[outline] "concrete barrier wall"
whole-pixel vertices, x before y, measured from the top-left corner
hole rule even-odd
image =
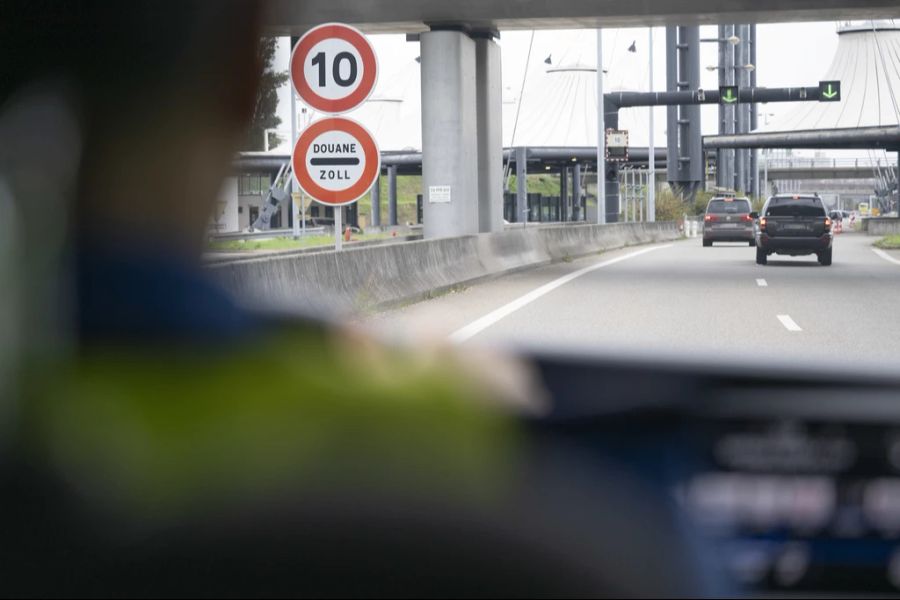
[[[894,218],[872,218],[863,220],[864,226],[864,230],[868,235],[882,237],[888,235],[900,234],[900,219]]]
[[[629,223],[623,224],[531,228],[456,238],[416,241],[407,243],[287,256],[273,256],[214,264],[208,267],[224,286],[246,302],[283,307],[304,307],[324,304],[336,310],[360,310],[384,307],[416,300],[457,287],[518,270],[632,245],[675,240],[680,236],[674,223]]]

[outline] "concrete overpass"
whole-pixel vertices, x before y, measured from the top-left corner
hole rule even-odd
[[[900,10],[895,0],[679,0],[644,0],[640,2],[624,2],[620,0],[458,0],[450,2],[442,0],[271,0],[267,26],[270,31],[283,35],[298,35],[314,25],[334,21],[352,23],[370,33],[419,33],[428,31],[436,26],[461,25],[471,30],[599,28],[748,22],[756,23],[804,20],[817,21],[900,17]]]

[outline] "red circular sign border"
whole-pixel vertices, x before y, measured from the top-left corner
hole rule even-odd
[[[362,32],[351,26],[339,23],[326,23],[310,30],[302,36],[292,51],[290,62],[290,71],[292,83],[301,100],[315,110],[328,114],[335,115],[351,111],[363,103],[374,90],[377,79],[377,58],[371,45]],[[348,96],[338,99],[324,98],[313,91],[306,82],[303,67],[307,53],[319,42],[330,37],[336,37],[349,43],[356,49],[363,61],[363,77],[356,89]],[[299,61],[298,56],[302,57]]]
[[[343,117],[329,117],[313,123],[302,132],[295,146],[292,156],[292,165],[295,177],[301,189],[314,200],[326,206],[346,206],[356,202],[369,191],[380,173],[381,167],[381,156],[374,138],[364,126],[354,120]],[[333,191],[321,187],[309,178],[306,168],[306,153],[313,141],[324,132],[332,130],[343,131],[355,137],[363,146],[366,162],[365,170],[357,183],[345,190]],[[336,202],[324,199],[336,195],[342,196],[349,195],[354,197],[350,200]],[[298,156],[300,161],[298,166]]]

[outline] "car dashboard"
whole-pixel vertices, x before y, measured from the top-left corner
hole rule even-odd
[[[690,365],[543,356],[535,361],[555,407],[544,423],[582,438],[606,459],[612,456],[664,489],[719,565],[730,591],[754,595],[897,594],[900,588],[900,388],[894,380],[876,377],[841,378],[832,373],[786,369],[707,368]]]

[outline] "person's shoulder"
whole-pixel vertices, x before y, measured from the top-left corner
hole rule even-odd
[[[263,481],[276,485],[318,485],[324,480],[346,479],[354,485],[377,485],[385,480],[417,487],[435,485],[458,489],[485,485],[502,473],[518,438],[516,414],[529,405],[508,381],[520,381],[520,374],[503,373],[516,367],[500,359],[480,360],[441,346],[400,348],[381,343],[362,333],[317,320],[278,320],[238,345],[93,345],[82,350],[75,358],[57,366],[53,380],[32,377],[34,396],[29,408],[36,435],[54,462],[62,469],[129,502],[181,503],[194,496],[254,489]]]

